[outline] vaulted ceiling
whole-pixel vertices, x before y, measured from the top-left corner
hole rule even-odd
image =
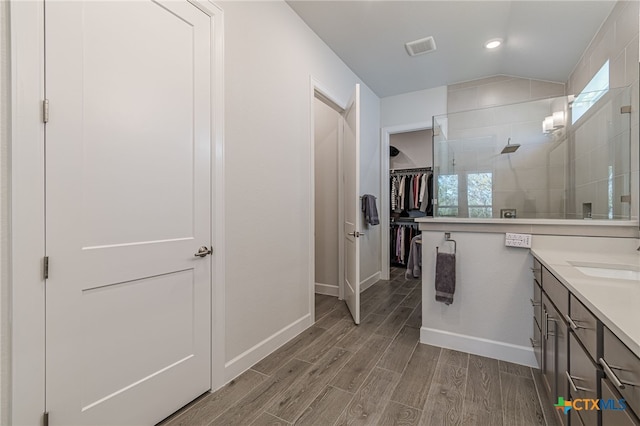
[[[288,4],[349,67],[379,96],[383,97],[501,74],[558,82],[565,82],[596,33],[615,5],[615,1],[521,1],[450,1],[328,1],[288,0]],[[412,57],[407,54],[404,43],[433,35],[437,48],[434,52]],[[494,50],[486,50],[483,43],[492,38],[502,38],[505,44]]]

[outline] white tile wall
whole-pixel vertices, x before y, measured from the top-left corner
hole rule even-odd
[[[630,213],[632,218],[638,218],[638,201],[640,197],[638,181],[640,162],[638,151],[638,128],[640,103],[638,94],[639,46],[638,38],[639,30],[640,2],[635,1],[619,1],[611,13],[573,71],[567,83],[568,93],[578,94],[608,58],[610,62],[610,86],[614,88],[632,86],[631,95],[632,112],[631,121],[631,138],[630,159],[631,179],[626,178],[629,184],[632,202],[630,206],[614,202],[615,208],[614,214],[624,216],[625,212]],[[605,137],[601,133],[595,138],[599,142],[606,141],[621,150],[612,154],[617,165],[620,166],[620,158],[628,152],[626,148],[621,147],[622,142],[616,136],[608,133]],[[582,212],[580,197],[586,193],[576,190],[574,203],[569,208],[574,215]],[[612,114],[613,123],[603,129],[619,129],[623,126],[616,126],[615,121],[622,119],[618,114]],[[623,191],[622,187],[625,179],[621,177],[616,186],[615,195],[619,198],[619,191]],[[575,169],[575,182],[584,179],[584,172]],[[576,137],[576,151],[580,151],[580,138]],[[600,173],[597,171],[593,181],[595,186]]]

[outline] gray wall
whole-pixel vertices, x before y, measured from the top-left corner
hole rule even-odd
[[[341,117],[339,113],[316,98],[314,102],[315,182],[315,275],[316,289],[323,293],[333,290],[334,294],[338,294],[339,278],[338,272],[339,268],[338,256],[339,240],[338,231],[340,225],[338,211],[339,207],[338,190],[339,165],[338,160],[339,151],[338,138],[338,124]],[[317,284],[322,284],[322,289],[319,289]],[[332,289],[324,288],[331,285]]]
[[[10,302],[9,245],[9,180],[10,172],[8,155],[10,142],[10,54],[9,11],[9,2],[3,0],[0,4],[0,424],[9,424],[10,384],[10,319],[9,312]]]

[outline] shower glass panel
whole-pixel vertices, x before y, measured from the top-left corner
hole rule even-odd
[[[433,215],[437,217],[490,218],[509,217],[563,219],[630,219],[630,130],[631,114],[625,112],[625,107],[631,103],[631,88],[621,88],[610,90],[572,125],[571,113],[573,99],[566,96],[442,115],[433,117],[434,180],[436,203]],[[509,153],[501,153],[508,144],[511,148]]]

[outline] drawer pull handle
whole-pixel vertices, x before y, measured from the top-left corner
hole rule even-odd
[[[586,329],[586,327],[578,325],[575,322],[568,314],[565,314],[565,318],[569,324],[572,330],[576,331],[577,330],[583,328],[581,329]]]
[[[531,306],[536,307],[541,306],[541,302],[537,302],[530,298]]]
[[[620,389],[625,389],[625,386],[614,373],[610,367],[603,358],[599,358],[599,363],[603,368],[607,377],[612,381],[614,385]]]
[[[536,272],[541,272],[541,268],[535,268],[531,267],[530,270],[535,273]]]
[[[565,374],[573,391],[577,393],[579,391],[592,392],[594,391],[587,388],[576,386],[574,382],[574,378],[566,371],[565,370]]]

